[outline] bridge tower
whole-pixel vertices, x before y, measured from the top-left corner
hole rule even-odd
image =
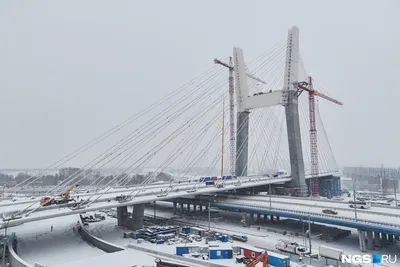
[[[289,154],[290,160],[292,181],[291,183],[293,187],[297,189],[296,191],[299,196],[303,196],[307,195],[307,187],[305,179],[305,173],[302,146],[300,126],[298,107],[298,97],[296,93],[297,88],[292,84],[298,81],[299,48],[299,29],[294,26],[289,30],[287,42],[286,60],[284,80],[284,86],[283,90],[286,101],[285,110],[287,130],[289,146]]]
[[[294,188],[297,195],[302,196],[307,195],[307,186],[305,180],[304,162],[302,148],[298,107],[298,98],[296,95],[296,89],[293,83],[298,82],[299,46],[299,32],[298,28],[294,26],[289,31],[287,42],[286,62],[284,80],[284,87],[270,93],[259,95],[249,96],[245,63],[242,49],[235,47],[233,52],[235,75],[235,89],[237,109],[237,126],[236,149],[236,176],[247,176],[248,160],[249,117],[251,109],[263,108],[271,106],[282,105],[285,107],[291,169],[292,180],[291,185]]]

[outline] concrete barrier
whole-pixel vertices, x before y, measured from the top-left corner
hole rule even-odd
[[[16,241],[16,237],[14,233],[9,237],[9,239],[7,252],[8,260],[9,262],[11,267],[33,267],[33,265],[31,265],[26,262],[19,257],[17,253],[14,249],[13,245]]]
[[[167,253],[149,249],[142,247],[134,245],[127,245],[127,247],[133,249],[152,254],[159,256],[161,256],[179,261],[184,261],[198,265],[200,265],[210,267],[222,267],[226,265],[223,265],[217,264],[204,261],[197,260],[185,257],[175,255]]]
[[[83,224],[80,215],[79,217],[79,222],[78,231],[79,233],[85,241],[94,246],[108,253],[111,253],[121,251],[126,249],[124,248],[108,242],[97,237],[92,234],[87,230]]]

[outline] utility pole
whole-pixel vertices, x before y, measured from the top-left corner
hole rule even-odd
[[[229,72],[229,103],[230,135],[230,173],[233,177],[235,174],[235,163],[236,159],[235,150],[235,125],[234,118],[235,120],[234,109],[234,79],[233,74],[234,70],[232,57],[230,57],[229,64],[229,65],[217,59],[215,59],[213,63],[221,65],[227,68],[228,68]]]

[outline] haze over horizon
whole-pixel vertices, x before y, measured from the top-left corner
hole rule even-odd
[[[300,50],[307,70],[331,95],[344,103],[341,107],[320,100],[319,107],[332,149],[339,166],[399,167],[400,127],[396,122],[400,109],[397,75],[400,68],[400,37],[398,26],[400,22],[400,1],[316,1],[211,1],[191,2],[180,0],[164,1],[41,1],[3,1],[0,5],[0,32],[3,38],[0,44],[0,85],[2,96],[0,108],[1,136],[0,169],[44,168],[51,164],[124,120],[214,66],[213,59],[230,57],[233,45],[243,48],[246,61],[253,60],[286,38],[288,29],[294,25],[300,28]],[[98,155],[97,151],[73,162],[72,166],[83,166]]]

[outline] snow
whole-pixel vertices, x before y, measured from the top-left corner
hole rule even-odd
[[[75,260],[84,259],[82,258],[106,254],[103,251],[91,246],[85,242],[77,232],[73,232],[72,228],[77,222],[77,215],[51,219],[37,223],[23,225],[13,228],[12,231],[17,233],[18,241],[18,253],[21,258],[30,264],[39,263],[43,265],[52,266],[61,263],[70,263]],[[53,224],[53,231],[51,231],[51,227]]]

